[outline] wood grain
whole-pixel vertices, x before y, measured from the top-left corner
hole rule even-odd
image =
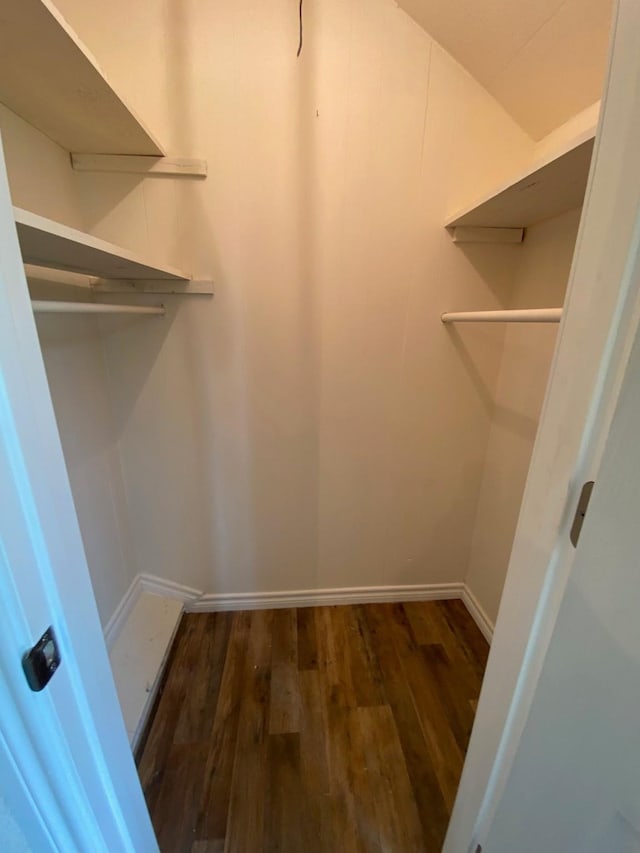
[[[411,603],[185,615],[177,635],[169,668],[140,759],[139,772],[162,853],[259,853],[273,851],[314,853],[394,851],[441,851],[472,725],[489,648],[461,602]]]

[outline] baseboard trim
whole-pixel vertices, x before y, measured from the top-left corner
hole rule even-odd
[[[387,602],[441,600],[462,598],[465,584],[459,583],[447,584],[408,585],[398,586],[342,588],[311,590],[299,590],[253,593],[219,594],[208,594],[185,604],[186,612],[212,612],[242,610],[273,609],[296,607]]]
[[[494,631],[494,623],[490,619],[467,584],[464,584],[461,598],[465,606],[479,629],[489,644],[491,644]]]
[[[176,599],[186,604],[201,598],[201,592],[190,587],[147,574],[137,574],[104,629],[104,636],[107,649],[111,651],[136,603],[143,592],[148,592],[165,598]]]
[[[130,745],[134,756],[137,756],[143,735],[146,735],[146,730],[148,726],[152,712],[154,708],[159,691],[164,679],[174,642],[180,623],[183,611],[181,611],[180,615],[176,622],[172,631],[156,676],[151,687],[148,692],[147,698],[135,731],[130,741]]]
[[[313,590],[296,590],[254,593],[204,594],[194,588],[147,574],[139,574],[134,579],[103,631],[107,647],[110,651],[142,591],[182,601],[186,612],[216,612],[330,605],[461,599],[479,629],[488,642],[492,641],[494,625],[467,584],[462,583],[340,588]]]
[[[147,592],[167,598],[176,599],[186,604],[194,601],[202,597],[202,591],[168,580],[148,574],[138,575],[142,589]]]
[[[142,591],[142,587],[140,583],[140,575],[137,575],[132,582],[124,596],[116,608],[104,629],[104,637],[107,648],[110,652],[136,603]]]

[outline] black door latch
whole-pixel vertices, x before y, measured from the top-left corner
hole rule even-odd
[[[50,626],[38,641],[34,647],[23,656],[22,664],[29,687],[37,693],[45,687],[60,664],[61,659],[53,628]]]

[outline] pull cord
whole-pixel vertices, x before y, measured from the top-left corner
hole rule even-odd
[[[296,56],[299,57],[301,53],[303,45],[303,0],[299,0],[299,44]]]

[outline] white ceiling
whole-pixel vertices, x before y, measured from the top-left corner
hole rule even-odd
[[[613,0],[397,0],[398,4],[477,79],[504,107],[531,137],[539,139],[571,117],[600,98],[605,72]]]

